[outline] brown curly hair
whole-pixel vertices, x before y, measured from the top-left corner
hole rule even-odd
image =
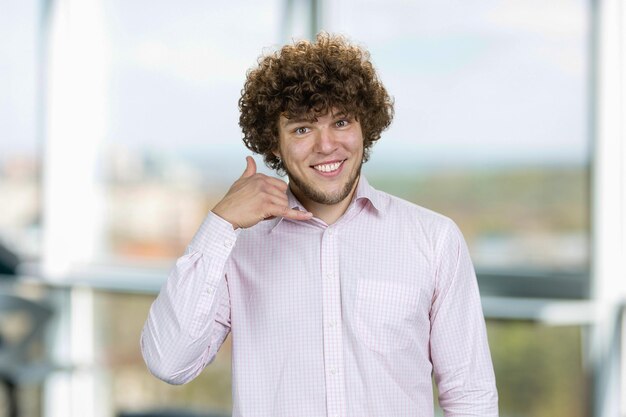
[[[393,102],[379,79],[371,62],[369,53],[361,48],[351,44],[342,36],[319,33],[314,42],[300,41],[283,47],[279,51],[259,57],[258,66],[248,71],[246,81],[239,100],[240,117],[239,121],[243,134],[243,141],[247,148],[256,153],[263,155],[266,165],[280,173],[284,173],[282,162],[271,152],[278,149],[278,121],[281,114],[288,118],[305,116],[312,119],[327,113],[331,109],[336,109],[344,114],[353,116],[361,123],[364,139],[364,161],[368,160],[370,147],[380,138],[382,132],[390,125],[393,118]]]

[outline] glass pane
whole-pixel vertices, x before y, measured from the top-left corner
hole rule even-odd
[[[188,1],[180,3],[145,1],[117,1],[105,3],[111,55],[109,102],[110,110],[107,140],[102,162],[106,172],[106,240],[102,256],[119,260],[172,258],[180,255],[204,216],[245,168],[245,150],[238,125],[238,100],[247,69],[252,66],[264,48],[277,43],[280,35],[281,1],[257,2],[250,0],[212,4],[202,1]]]
[[[183,409],[195,410],[205,413],[209,411],[229,412],[232,406],[231,385],[231,343],[228,337],[213,363],[204,370],[200,376],[191,382],[182,386],[167,385],[150,374],[145,365],[138,347],[140,333],[154,296],[144,295],[98,292],[94,298],[96,339],[95,343],[97,363],[105,375],[104,381],[110,385],[103,391],[110,395],[111,408],[117,413],[124,411],[142,411],[158,409]]]
[[[363,168],[373,184],[385,190],[452,217],[463,230],[478,268],[537,268],[545,270],[585,270],[588,264],[589,78],[590,11],[588,3],[580,0],[505,2],[490,0],[481,2],[431,1],[368,1],[342,0],[325,7],[326,28],[330,31],[339,31],[367,47],[386,87],[395,98],[396,114],[394,123],[373,150],[371,161]]]
[[[548,326],[534,323],[488,320],[489,341],[496,374],[500,405],[500,416],[505,417],[522,416],[543,417],[564,416],[583,417],[588,415],[590,390],[588,370],[583,366],[583,339],[586,329],[579,326]]]
[[[23,1],[0,0],[0,103],[0,200],[2,204],[0,219],[0,242],[22,257],[31,258],[38,256],[40,249],[40,181],[39,174],[41,165],[39,144],[37,140],[38,128],[38,98],[39,8],[40,1]]]
[[[583,366],[583,355],[582,348],[585,329],[579,326],[555,327],[535,323],[523,322],[489,320],[487,324],[491,353],[495,371],[499,397],[499,417],[550,417],[557,416],[588,417],[590,408],[590,390],[588,370]],[[437,391],[435,386],[435,404],[437,417],[443,417],[443,412],[439,407],[436,399]]]

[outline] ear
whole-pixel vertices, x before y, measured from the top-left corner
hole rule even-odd
[[[281,159],[281,157],[280,153],[278,149],[274,149],[273,151],[272,149],[272,153],[278,158]]]

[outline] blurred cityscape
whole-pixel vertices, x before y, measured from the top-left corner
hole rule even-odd
[[[378,170],[368,173],[367,163],[363,169],[370,182],[378,188],[449,216],[457,222],[465,235],[476,265],[481,267],[502,268],[529,266],[554,270],[583,270],[588,265],[588,171],[585,167],[569,166],[475,168],[420,171],[405,167],[386,173]],[[206,214],[221,197],[238,175],[236,170],[229,179],[220,166],[226,158],[214,154],[204,159],[191,159],[176,155],[134,151],[116,146],[106,151],[102,174],[106,215],[104,219],[105,237],[103,259],[114,260],[132,259],[141,260],[176,258],[181,253]],[[9,243],[27,258],[36,258],[40,250],[41,210],[40,161],[31,155],[0,159],[0,196],[5,203],[0,221],[0,238]]]
[[[0,220],[0,242],[4,243],[23,256],[30,259],[36,258],[40,252],[41,214],[41,198],[40,163],[39,158],[32,155],[20,155],[7,158],[0,157],[0,201],[2,206]]]

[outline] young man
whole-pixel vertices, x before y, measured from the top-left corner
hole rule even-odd
[[[393,103],[374,71],[368,53],[339,37],[319,35],[314,43],[298,42],[262,59],[248,75],[240,101],[240,122],[247,148],[262,155],[267,165],[288,176],[289,183],[257,173],[254,160],[249,156],[244,173],[208,215],[184,255],[178,261],[152,307],[141,338],[143,356],[152,374],[170,383],[181,384],[194,379],[211,361],[230,331],[233,345],[233,417],[433,417],[432,374],[437,384],[440,404],[447,417],[494,417],[498,415],[496,389],[476,279],[462,235],[452,221],[440,215],[372,188],[360,172],[372,145],[393,119]]]

